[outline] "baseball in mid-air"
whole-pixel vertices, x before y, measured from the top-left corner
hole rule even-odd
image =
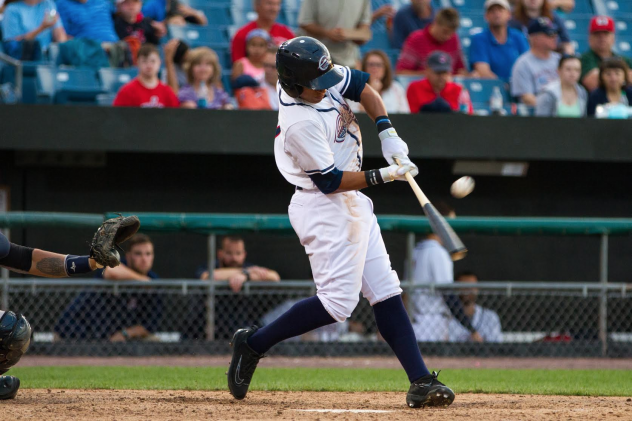
[[[453,183],[450,189],[452,196],[459,199],[463,198],[471,193],[475,187],[475,183],[473,178],[469,176],[463,176],[457,180]]]

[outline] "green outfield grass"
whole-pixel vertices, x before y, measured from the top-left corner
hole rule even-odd
[[[109,389],[226,390],[225,367],[107,367],[71,366],[67,367],[16,367],[9,374],[20,377],[23,388]],[[460,369],[442,371],[440,379],[458,392],[579,395],[632,396],[632,372],[620,370],[510,370],[488,369]],[[407,391],[407,380],[402,370],[386,369],[327,369],[305,368],[259,368],[256,373],[250,390],[301,391]]]

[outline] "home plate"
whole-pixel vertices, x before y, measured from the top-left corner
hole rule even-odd
[[[330,413],[389,413],[395,411],[381,410],[355,409],[300,409],[295,411],[304,412]]]

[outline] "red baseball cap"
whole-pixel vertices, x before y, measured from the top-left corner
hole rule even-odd
[[[599,32],[610,32],[615,33],[615,26],[614,21],[611,17],[605,16],[596,16],[591,19],[589,30],[590,33]]]

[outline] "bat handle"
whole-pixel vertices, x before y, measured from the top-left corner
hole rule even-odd
[[[408,172],[406,172],[405,175],[406,180],[408,181],[419,202],[422,207],[423,207],[430,202],[419,186],[412,175]],[[394,158],[394,161],[398,164],[396,165],[401,165],[398,158]]]

